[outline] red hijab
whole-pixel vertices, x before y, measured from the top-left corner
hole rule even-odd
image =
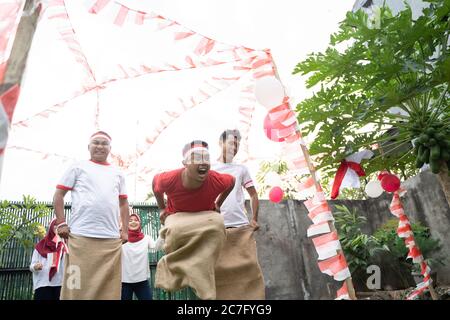
[[[142,233],[141,226],[141,222],[140,218],[136,213],[135,215],[134,213],[130,215],[130,219],[134,215],[137,219],[139,223],[139,228],[135,230],[132,230],[128,229],[128,241],[132,243],[137,242],[143,239],[144,238],[144,234]]]
[[[63,253],[63,249],[64,245],[62,241],[57,244],[55,241],[55,235],[54,228],[56,224],[56,218],[51,223],[47,232],[46,236],[40,241],[36,244],[35,248],[42,257],[47,258],[48,253],[54,253],[53,258],[52,265],[49,272],[49,280],[51,280],[58,270],[59,262],[60,258]]]

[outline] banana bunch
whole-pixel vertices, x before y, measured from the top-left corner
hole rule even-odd
[[[429,163],[432,173],[439,174],[442,162],[446,162],[448,167],[450,168],[450,129],[439,125],[434,125],[420,131],[422,131],[415,143],[416,165],[417,168],[421,168],[425,163]],[[418,132],[421,128],[415,128]]]

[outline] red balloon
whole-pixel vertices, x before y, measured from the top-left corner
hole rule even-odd
[[[378,174],[378,180],[381,181],[384,176],[389,175],[391,174],[387,171],[385,170],[384,170],[382,171]]]
[[[287,104],[283,104],[271,109],[266,116],[264,120],[264,130],[267,137],[271,140],[276,142],[280,142],[285,141],[285,138],[278,138],[278,130],[287,128],[281,122],[285,120],[286,120],[284,116],[282,119],[277,119],[277,121],[272,121],[270,117],[270,114],[276,113],[282,111],[287,111],[289,110],[289,106]]]
[[[383,176],[381,180],[381,185],[384,190],[388,192],[394,192],[398,190],[399,190],[400,186],[401,183],[399,178],[395,175],[391,174],[387,174]]]
[[[283,191],[280,187],[274,187],[270,190],[269,194],[269,198],[271,202],[278,203],[283,199],[284,192]]]

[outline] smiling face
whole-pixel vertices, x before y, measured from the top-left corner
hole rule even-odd
[[[134,231],[134,230],[138,230],[140,228],[140,224],[139,220],[136,216],[132,215],[129,219],[129,224],[128,229]]]
[[[210,169],[210,159],[209,152],[205,150],[193,151],[188,158],[183,161],[183,163],[186,169],[186,173],[188,178],[196,181],[197,182],[202,182],[206,179],[208,172]]]
[[[106,162],[106,161],[111,149],[110,142],[108,139],[101,137],[96,137],[90,141],[88,148],[91,156],[91,160],[93,160],[97,162]]]
[[[235,136],[231,135],[229,135],[225,141],[220,140],[220,142],[222,149],[222,159],[225,163],[229,163],[232,162],[237,153],[239,149],[239,141]]]

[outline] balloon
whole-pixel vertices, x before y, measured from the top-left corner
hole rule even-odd
[[[380,181],[376,180],[374,181],[372,181],[368,182],[365,188],[365,191],[368,196],[372,198],[376,198],[380,196],[383,192],[384,191],[381,185]]]
[[[271,171],[266,174],[264,178],[265,183],[270,186],[276,186],[281,185],[281,181],[282,183],[280,176],[275,172]]]
[[[270,118],[269,114],[267,114],[264,120],[264,130],[267,137],[271,140],[277,142],[281,142],[285,140],[285,138],[279,138],[278,135],[279,129],[283,129],[285,127],[280,123],[276,123],[270,120]]]
[[[283,198],[284,193],[282,189],[280,187],[276,186],[271,189],[269,193],[269,197],[270,201],[276,203],[280,202]]]
[[[390,175],[390,173],[386,170],[381,171],[378,175],[378,179],[380,182],[385,175]]]
[[[397,176],[392,174],[387,174],[389,175],[384,175],[382,179],[381,180],[381,185],[384,190],[388,192],[393,192],[397,191],[400,187],[401,181],[400,183],[400,179]]]
[[[274,77],[264,77],[257,80],[255,84],[255,94],[257,101],[265,107],[270,109],[277,106],[281,104],[285,95],[284,93],[284,89],[282,85],[279,80]]]

